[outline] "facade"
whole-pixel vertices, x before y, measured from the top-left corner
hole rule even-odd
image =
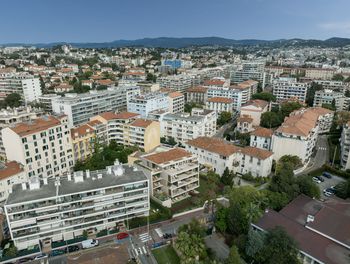
[[[88,124],[81,125],[75,128],[71,129],[72,146],[73,152],[74,161],[82,161],[88,158],[93,154],[95,143],[96,135],[94,129],[87,123]]]
[[[201,86],[194,86],[196,87],[192,87],[186,90],[186,102],[191,102],[200,104],[204,104],[207,100],[207,92],[208,88]]]
[[[349,109],[350,103],[350,98],[345,97],[343,93],[334,91],[329,89],[326,89],[318,91],[315,92],[313,106],[316,107],[320,107],[324,104],[332,105],[332,104],[334,100],[335,106],[337,111],[346,111]]]
[[[18,184],[24,182],[26,182],[28,179],[23,169],[22,165],[14,161],[12,161],[4,164],[0,164],[0,203],[2,203],[6,200],[8,196],[12,191],[12,187],[14,184]]]
[[[183,113],[184,111],[185,100],[185,96],[182,93],[178,92],[171,92],[168,94],[169,100],[169,112],[172,113]]]
[[[157,79],[157,83],[159,83],[160,87],[163,88],[169,88],[175,91],[178,91],[183,93],[187,92],[185,91],[192,86],[192,80],[191,76],[186,75],[182,74],[178,74],[180,75],[170,75],[165,77],[161,77]]]
[[[200,136],[205,136],[212,137],[216,132],[216,122],[217,116],[214,111],[193,108],[191,114],[187,113],[175,114],[170,114],[170,113],[163,115],[161,119],[159,120],[161,128],[161,136],[167,138],[173,137],[176,142],[184,143],[188,140],[193,139]]]
[[[305,77],[307,78],[321,80],[331,80],[335,73],[335,70],[333,69],[315,68],[307,68],[309,69],[305,69]]]
[[[70,130],[68,127],[68,120],[66,116],[44,116],[28,122],[19,123],[12,127],[7,127],[2,130],[2,137],[7,159],[11,161],[16,161],[22,164],[26,173],[31,177],[36,176],[41,177],[59,176],[65,173],[69,173],[74,164],[71,139]]]
[[[247,115],[241,115],[241,116],[237,118],[237,125],[236,130],[241,133],[248,133],[254,130],[253,122],[253,118]]]
[[[282,77],[284,78],[280,78],[273,81],[273,95],[275,95],[278,103],[286,100],[290,98],[297,98],[301,102],[305,102],[306,98],[307,91],[311,84],[310,82],[299,82],[294,78],[290,78]]]
[[[145,216],[149,215],[149,181],[143,172],[132,167],[117,164],[110,166],[104,170],[94,171],[80,171],[60,177],[41,180],[34,178],[28,183],[15,185],[5,205],[5,211],[12,240],[18,249],[24,249],[41,243],[43,247],[50,246],[52,242],[57,242],[81,237],[84,231],[93,234],[99,231],[109,229],[116,229],[132,218]]]
[[[234,87],[242,91],[242,104],[246,104],[249,100],[251,100],[253,94],[257,93],[258,87],[258,82],[254,80],[249,80],[242,82],[235,86]]]
[[[129,98],[127,105],[127,111],[132,113],[136,113],[140,115],[142,116],[140,117],[146,118],[150,112],[157,110],[164,110],[168,111],[169,109],[169,101],[168,97],[166,93],[162,93],[158,92],[159,93],[150,93],[148,94],[135,96],[131,98]]]
[[[2,72],[0,74],[0,97],[4,98],[8,95],[12,93],[16,93],[20,94],[25,102],[26,103],[34,102],[38,101],[38,97],[42,95],[40,82],[39,78],[37,78],[27,73]]]
[[[139,94],[139,87],[135,86],[117,86],[119,87],[108,88],[107,90],[95,91],[90,91],[89,93],[79,94],[68,94],[64,97],[52,100],[52,106],[53,112],[67,115],[69,122],[70,126],[76,126],[88,122],[90,118],[101,113],[111,111],[121,111],[126,110],[127,106],[127,101],[129,97],[133,97],[134,95]]]
[[[207,93],[207,98],[209,99],[215,97],[222,97],[230,99],[234,100],[233,101],[233,106],[234,110],[239,111],[241,111],[240,110],[242,103],[242,91],[238,89],[236,89],[232,87],[213,87],[215,86],[208,88]]]
[[[341,153],[341,165],[344,170],[350,169],[350,154],[349,156],[350,148],[350,122],[347,122],[343,127],[343,128],[340,141]]]
[[[244,148],[236,146],[224,140],[218,138],[202,137],[195,138],[197,139],[189,140],[186,144],[186,150],[197,156],[199,163],[211,169],[220,175],[222,175],[226,167],[227,168],[235,173],[242,174],[250,173],[255,177],[265,177],[270,176],[273,158],[273,153],[269,151],[252,147],[244,147]]]
[[[243,62],[240,68],[235,70],[231,71],[231,82],[236,84],[241,83],[248,80],[256,80],[262,83],[264,85],[261,87],[265,87],[265,62],[261,62],[255,61],[257,62],[251,61],[253,62],[245,61],[247,62]]]
[[[261,127],[259,127],[250,133],[250,146],[271,151],[272,147],[272,139],[273,131],[270,129],[265,128]]]
[[[160,126],[159,122],[150,120],[141,119],[139,114],[127,112],[114,113],[110,112],[106,112],[92,118],[90,119],[93,121],[98,121],[102,123],[105,127],[106,133],[101,135],[106,136],[106,142],[109,144],[111,141],[115,141],[116,143],[128,146],[136,146],[142,149],[147,152],[155,148],[160,145]],[[97,139],[100,141],[98,136]]]
[[[160,203],[164,206],[169,207],[174,203],[187,198],[190,197],[190,193],[199,187],[199,165],[196,157],[189,152],[181,148],[169,148],[159,147],[152,152],[140,157],[140,162],[137,162],[137,166],[142,170],[143,170],[150,180],[151,184],[151,194],[154,200]]]
[[[206,103],[206,109],[214,111],[218,114],[219,114],[222,112],[228,112],[232,113],[234,111],[233,108],[233,99],[221,97],[213,97],[209,99],[208,99]]]
[[[54,99],[58,99],[62,97],[61,96],[56,94],[44,94],[40,96],[39,95],[38,101],[43,107],[44,111],[48,113],[52,113],[53,109],[52,108],[52,102]]]
[[[241,116],[248,116],[252,118],[253,120],[253,124],[254,126],[258,126],[260,125],[261,117],[262,114],[268,111],[269,107],[269,103],[267,101],[256,99],[257,100],[252,100],[248,102],[244,105],[242,105],[241,110]]]
[[[286,118],[282,124],[274,133],[272,137],[272,150],[274,153],[275,160],[278,161],[283,155],[294,155],[299,157],[303,163],[307,162],[311,156],[315,147],[317,138],[319,134],[329,131],[333,118],[333,111],[323,108],[315,107],[317,108],[302,108],[291,113],[289,117]]]

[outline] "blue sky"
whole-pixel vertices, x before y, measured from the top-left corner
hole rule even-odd
[[[301,38],[311,38],[324,39],[335,36],[342,37],[350,37],[350,0],[179,0],[173,1],[163,0],[31,0],[0,0],[0,43],[22,42],[29,43],[64,41],[73,42],[99,42],[123,39],[136,39],[146,37],[186,37],[217,36],[236,39],[254,38],[258,39]]]

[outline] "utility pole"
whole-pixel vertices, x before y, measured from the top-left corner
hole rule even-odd
[[[332,168],[334,166],[334,162],[337,149],[337,144],[335,147],[332,163]]]

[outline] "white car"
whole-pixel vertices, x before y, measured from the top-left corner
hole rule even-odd
[[[318,178],[314,177],[313,176],[312,180],[317,183],[320,184],[321,182]]]
[[[323,191],[324,195],[328,197],[332,196],[332,193],[327,191],[326,189],[324,190]]]

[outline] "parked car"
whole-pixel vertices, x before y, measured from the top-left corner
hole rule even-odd
[[[32,258],[26,257],[28,258],[23,258],[18,261],[18,263],[24,263],[29,262],[33,260]]]
[[[47,255],[43,253],[39,255],[38,255],[33,259],[37,260],[40,259],[47,258]]]
[[[327,172],[323,172],[322,175],[323,176],[329,179],[333,178],[332,177],[332,175],[331,174]]]
[[[72,252],[79,251],[80,250],[79,246],[75,245],[70,246],[68,248],[68,252]]]
[[[117,234],[117,239],[120,240],[124,239],[129,237],[129,234],[125,232],[122,232]]]
[[[66,249],[60,249],[56,250],[52,250],[50,254],[51,257],[56,256],[62,255],[66,253]]]
[[[325,190],[323,190],[324,195],[328,197],[332,196],[334,194],[328,191],[327,190],[326,188]]]
[[[331,188],[328,188],[324,190],[332,194],[335,194],[335,189]]]
[[[82,241],[82,248],[84,249],[93,247],[98,246],[99,243],[98,240],[94,239],[90,239]]]
[[[163,237],[164,239],[168,239],[172,238],[173,235],[169,233],[165,233],[164,235],[163,233]]]
[[[318,179],[322,182],[326,181],[325,180],[324,178],[320,176],[316,176],[317,180]]]
[[[317,177],[313,177],[312,180],[317,183],[320,184],[321,182]]]

